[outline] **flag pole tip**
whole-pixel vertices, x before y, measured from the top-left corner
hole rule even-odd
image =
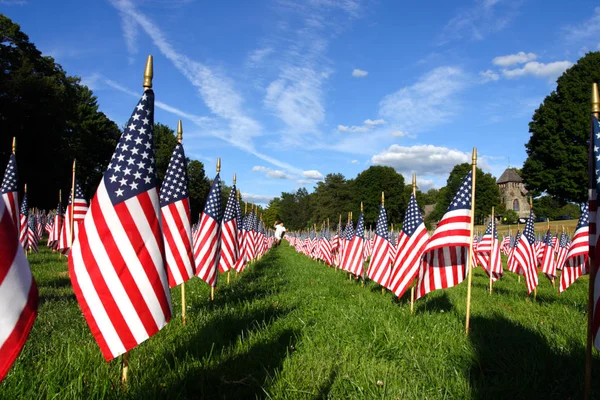
[[[182,125],[182,121],[180,120],[178,120],[177,133],[177,139],[178,143],[182,143],[182,136],[183,132]]]
[[[153,72],[153,59],[152,55],[149,55],[147,59],[145,68],[144,72],[144,76],[143,87],[146,88],[152,88]]]
[[[600,96],[598,86],[598,84],[593,82],[592,87],[591,101],[592,105],[592,113],[600,113]]]
[[[12,144],[12,154],[15,154],[16,150],[16,137],[13,137]]]
[[[234,173],[233,178],[233,184],[236,185],[236,173]]]
[[[220,157],[217,158],[216,169],[217,173],[220,173],[221,167],[221,161]]]

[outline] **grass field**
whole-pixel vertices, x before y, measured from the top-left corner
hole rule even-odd
[[[349,280],[347,275],[310,260],[285,245],[270,252],[227,286],[221,278],[214,303],[209,300],[209,287],[196,278],[186,285],[188,323],[181,325],[179,289],[172,290],[174,317],[167,327],[131,352],[129,384],[126,390],[120,386],[120,361],[105,362],[84,320],[72,292],[65,262],[46,250],[29,258],[40,289],[40,309],[37,321],[20,357],[0,387],[0,399],[186,398],[366,399],[466,399],[525,398],[558,399],[582,398],[586,325],[587,276],[559,296],[542,274],[536,300],[526,297],[525,284],[509,272],[496,284],[493,297],[487,293],[488,281],[481,269],[474,269],[471,335],[464,336],[466,282],[452,289],[431,293],[416,303],[413,315],[406,299],[397,300],[391,293],[382,294],[378,285]],[[600,396],[600,380],[594,380],[594,392]],[[600,372],[598,357],[593,362],[596,377]]]
[[[563,220],[559,221],[550,221],[550,227],[553,234],[556,232],[561,232],[563,227],[567,233],[569,233],[571,237],[574,232],[578,222],[578,220]],[[497,230],[499,235],[506,235],[510,229],[512,235],[515,235],[517,230],[517,224],[509,225],[497,224]],[[548,224],[547,222],[541,222],[533,224],[535,225],[534,229],[536,233],[545,234],[547,230]],[[482,225],[477,225],[474,227],[474,231],[483,234],[487,227]],[[524,224],[520,224],[521,232],[524,228]]]

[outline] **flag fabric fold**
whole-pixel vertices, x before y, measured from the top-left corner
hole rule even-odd
[[[220,176],[218,172],[211,186],[205,206],[200,218],[199,228],[193,241],[194,245],[194,258],[196,270],[196,275],[212,287],[216,287],[220,252],[220,226],[222,217],[221,202],[221,185]]]
[[[388,237],[388,224],[386,211],[383,203],[380,207],[375,233],[375,236],[372,248],[371,257],[367,273],[368,278],[382,285],[387,285],[391,271],[390,266],[391,260],[390,255],[390,248],[391,246]]]

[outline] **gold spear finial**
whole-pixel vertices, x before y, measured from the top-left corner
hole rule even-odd
[[[383,190],[382,193],[381,200],[382,206],[384,206],[385,198]]]
[[[178,143],[182,143],[182,136],[183,132],[182,125],[182,121],[180,120],[178,120],[177,133],[177,139]]]
[[[236,185],[236,175],[234,172],[233,179],[233,185]]]
[[[363,202],[361,202],[361,207],[360,208],[362,214],[363,211]]]
[[[24,192],[26,195],[27,191],[27,184],[25,184],[24,187]]]
[[[221,167],[221,161],[220,156],[217,160],[216,168],[216,172],[219,173],[220,173]]]
[[[592,104],[592,113],[596,115],[600,114],[600,96],[597,83],[593,83],[592,86],[591,102]]]
[[[12,154],[15,154],[16,150],[16,137],[13,137],[12,144]]]
[[[476,147],[474,147],[472,153],[472,163],[473,165],[477,165],[477,151]]]
[[[416,198],[416,188],[417,186],[416,175],[417,174],[413,173],[412,178],[412,188],[413,194]]]
[[[237,199],[239,203],[240,197],[240,190],[239,189],[235,192],[238,192],[236,193],[237,195]]]
[[[76,167],[76,159],[75,160],[74,158],[72,167],[72,171],[74,174]]]
[[[149,55],[147,59],[147,60],[144,72],[144,76],[143,87],[148,89],[152,88],[153,72],[153,59],[152,55]]]

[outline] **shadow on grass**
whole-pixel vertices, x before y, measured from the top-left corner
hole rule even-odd
[[[189,368],[183,377],[174,377],[168,384],[159,386],[154,383],[148,385],[135,394],[134,398],[145,399],[158,398],[197,399],[252,399],[265,397],[265,382],[274,376],[281,367],[286,357],[290,357],[298,332],[291,329],[286,329],[282,331],[272,335],[251,347],[247,352],[235,355],[217,364],[212,363],[199,365]],[[195,354],[195,348],[186,348],[187,353],[202,358],[200,354]],[[193,342],[203,341],[203,336],[199,335]]]
[[[445,292],[441,292],[434,297],[430,294],[428,299],[427,297],[415,302],[415,311],[417,314],[428,313],[434,313],[447,312],[451,311],[454,307],[450,300],[448,296]],[[408,300],[410,303],[410,293],[408,296]]]
[[[331,370],[327,379],[319,386],[317,395],[314,400],[323,400],[329,398],[329,394],[337,377],[339,373],[337,364]]]
[[[511,398],[574,399],[583,397],[583,391],[585,356],[583,347],[575,344],[565,349],[552,348],[542,336],[535,332],[499,316],[491,318],[475,317],[471,319],[471,330],[469,337],[475,351],[474,363],[470,366],[469,375],[474,399]],[[599,393],[600,381],[595,380],[593,384],[593,393]],[[598,370],[600,363],[596,358],[592,369]]]

